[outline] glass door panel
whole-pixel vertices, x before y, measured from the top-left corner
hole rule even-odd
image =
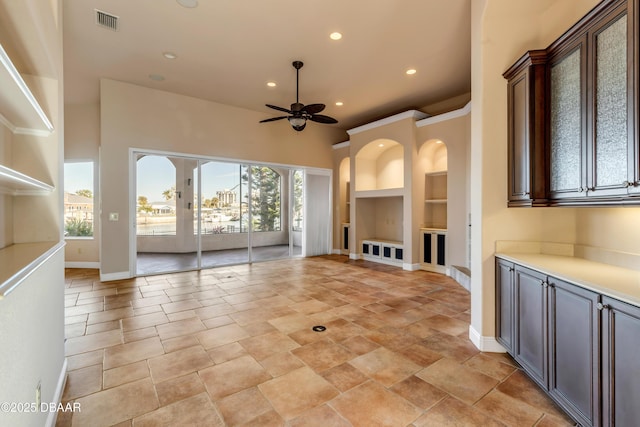
[[[251,232],[251,261],[262,261],[289,257],[289,233],[287,213],[288,197],[289,169],[260,165],[252,165],[248,167],[249,173],[247,179],[250,188],[249,217]]]
[[[209,161],[204,160],[199,162],[201,174],[199,198],[200,202],[196,201],[200,211],[199,221],[196,218],[196,226],[199,222],[201,256],[201,267],[205,268],[249,262],[247,227],[242,224],[242,207],[246,194],[246,187],[242,182],[243,166],[236,163]]]
[[[304,170],[291,170],[291,186],[292,190],[291,195],[291,213],[290,236],[291,256],[302,256],[303,237],[304,217]]]
[[[194,222],[193,195],[194,187],[193,166],[197,161],[187,158],[140,154],[136,162],[136,174],[137,178],[136,193],[137,206],[136,211],[136,273],[141,275],[198,269],[197,242],[193,228]]]

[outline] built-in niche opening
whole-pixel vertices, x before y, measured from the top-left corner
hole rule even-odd
[[[340,217],[341,223],[350,223],[350,202],[351,190],[350,167],[350,158],[346,157],[340,162],[339,169],[339,187],[340,209]]]
[[[356,191],[365,191],[391,189],[400,188],[404,188],[404,147],[398,142],[388,139],[378,139],[369,143],[359,150],[355,157]]]
[[[424,173],[424,193],[423,228],[447,229],[448,171],[448,157],[446,144],[442,141],[438,139],[433,139],[425,142],[420,148],[418,155],[419,166]]]

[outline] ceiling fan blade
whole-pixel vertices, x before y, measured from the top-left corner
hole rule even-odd
[[[335,119],[331,117],[324,115],[313,115],[308,119],[315,122],[327,124],[332,124],[337,123],[339,122]]]
[[[277,117],[261,120],[259,123],[269,122],[284,119],[288,117],[289,116],[279,116],[281,117]]]
[[[320,112],[324,110],[326,105],[322,104],[311,104],[304,106],[301,110],[310,114],[315,114]]]
[[[290,114],[294,113],[292,111],[285,108],[272,105],[268,104],[264,104],[268,107],[279,111],[285,112],[289,114]]]

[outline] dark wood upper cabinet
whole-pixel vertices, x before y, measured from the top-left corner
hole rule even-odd
[[[547,173],[546,169],[545,142],[545,98],[547,53],[543,50],[537,50],[528,52],[502,75],[508,80],[508,109],[510,113],[508,124],[509,146],[508,159],[509,166],[508,198],[509,206],[523,206],[546,205],[546,194],[545,177]]]
[[[546,49],[528,52],[503,74],[508,81],[509,206],[566,206],[640,204],[640,158],[638,138],[638,55],[638,0],[604,0]]]

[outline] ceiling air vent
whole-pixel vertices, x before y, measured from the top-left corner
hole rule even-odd
[[[96,24],[102,27],[110,29],[114,31],[118,31],[118,22],[119,18],[117,16],[109,14],[105,12],[95,9],[96,15]]]

